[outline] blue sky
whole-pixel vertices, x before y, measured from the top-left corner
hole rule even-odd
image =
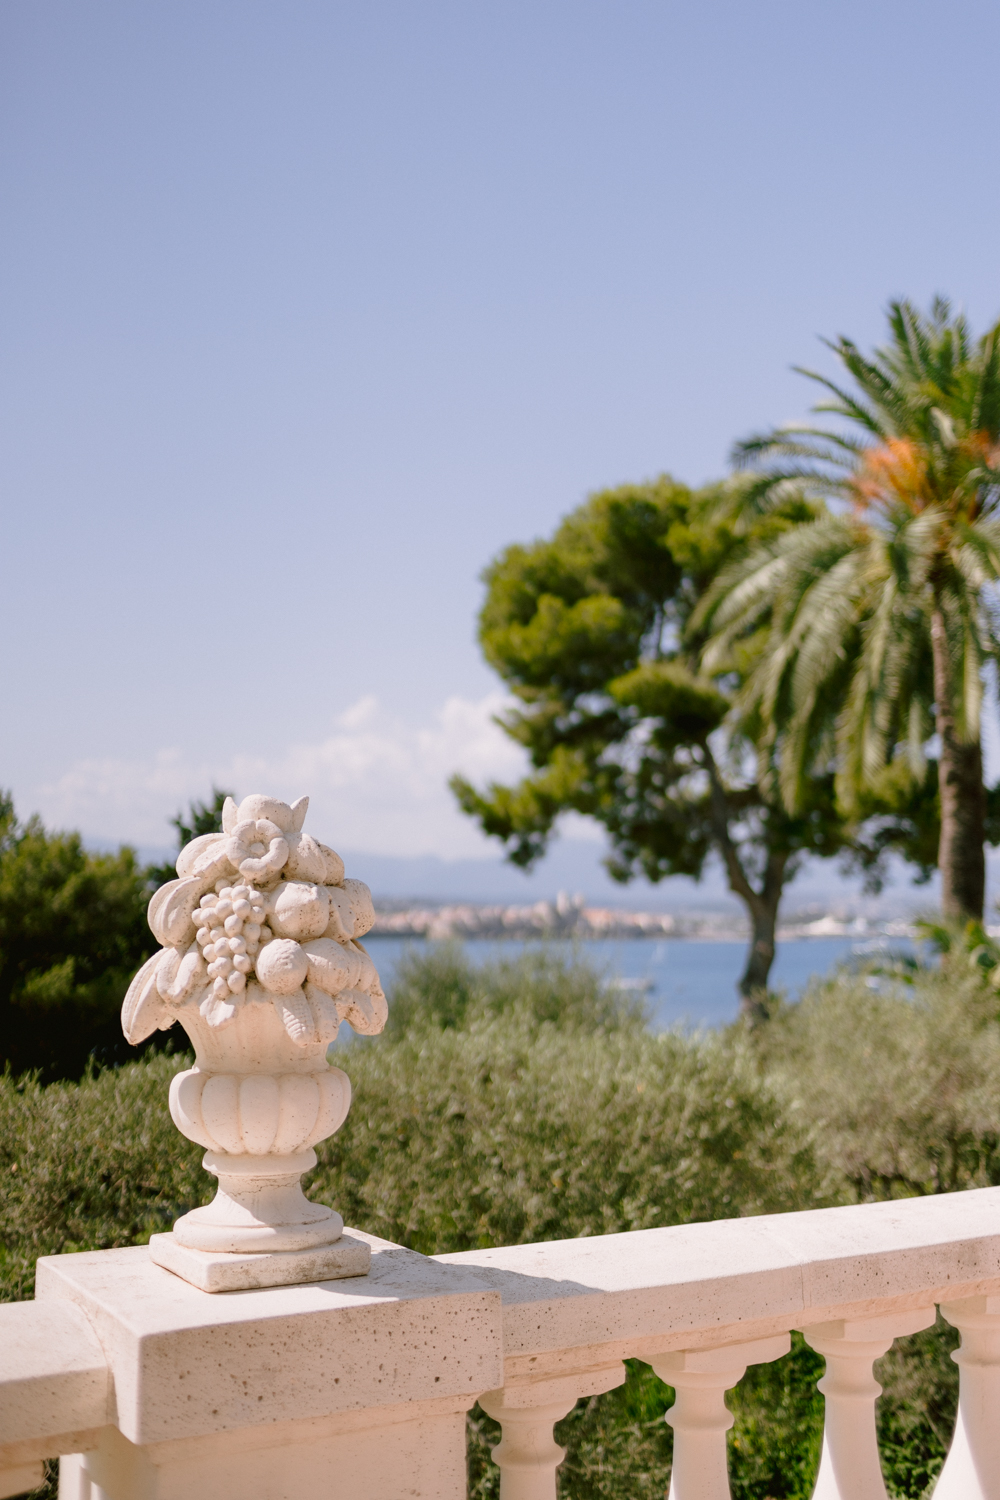
[[[819,333],[877,340],[887,298],[948,292],[980,327],[1000,313],[995,76],[1000,10],[980,3],[555,3],[272,3],[7,0],[0,10],[0,244],[4,689],[0,774],[20,807],[98,838],[163,842],[166,816],[213,779],[293,796],[309,790],[325,837],[373,853],[459,857],[488,852],[442,790],[447,773],[516,775],[519,759],[489,722],[499,693],[474,644],[480,570],[501,545],[544,533],[592,489],[669,470],[692,483],[721,473],[733,437],[804,411],[809,391],[789,366],[824,362]]]

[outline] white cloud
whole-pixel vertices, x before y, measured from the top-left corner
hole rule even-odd
[[[94,759],[74,763],[54,782],[37,788],[30,800],[49,826],[79,827],[90,837],[161,846],[171,841],[166,820],[193,797],[206,796],[211,783],[233,786],[241,796],[256,790],[292,799],[306,792],[311,798],[309,826],[328,843],[382,854],[469,857],[494,852],[455,804],[446,782],[457,769],[478,784],[490,779],[511,780],[524,773],[525,755],[491,720],[509,701],[497,692],[478,701],[451,696],[425,726],[410,725],[389,715],[374,697],[364,697],[335,720],[330,736],[316,743],[292,743],[273,760],[237,752],[224,764],[213,764],[175,749],[162,749],[144,760]]]

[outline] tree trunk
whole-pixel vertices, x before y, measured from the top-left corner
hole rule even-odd
[[[956,920],[983,919],[985,892],[985,798],[980,740],[965,744],[959,738],[955,721],[952,668],[944,618],[939,608],[934,610],[931,623],[936,725],[940,741],[939,764],[939,790],[941,825],[938,859],[941,881],[941,900],[944,917]]]
[[[706,745],[703,750],[710,782],[715,836],[725,865],[730,888],[745,904],[751,923],[752,935],[744,972],[737,987],[740,998],[741,1015],[754,1026],[768,1019],[767,983],[775,955],[775,929],[789,855],[769,850],[761,891],[754,890],[729,831],[730,814],[724,786],[710,751]]]
[[[758,898],[752,904],[747,901],[752,927],[752,936],[744,971],[738,986],[742,1014],[753,1024],[768,1020],[767,991],[768,979],[775,955],[775,931],[781,890],[770,900]]]

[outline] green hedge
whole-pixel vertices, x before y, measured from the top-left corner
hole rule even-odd
[[[613,1000],[594,971],[574,958],[544,950],[475,970],[456,948],[411,957],[398,974],[387,1033],[337,1049],[336,1061],[351,1075],[355,1100],[343,1130],[321,1147],[309,1191],[342,1210],[350,1223],[427,1253],[762,1213],[993,1183],[999,1179],[1000,1042],[995,993],[958,960],[942,972],[893,968],[838,976],[815,986],[799,1006],[781,1006],[762,1033],[651,1034],[635,1011]],[[179,1136],[165,1109],[169,1078],[187,1059],[153,1054],[143,1061],[89,1076],[78,1084],[0,1078],[0,1296],[29,1297],[38,1255],[140,1242],[211,1193],[198,1148]],[[736,1500],[806,1499],[814,1481],[822,1424],[818,1358],[798,1338],[788,1359],[752,1370],[730,1398]],[[631,1360],[625,1386],[577,1406],[556,1433],[568,1450],[559,1492],[575,1500],[663,1493],[669,1480],[671,1435],[661,1416],[673,1397],[646,1366]],[[955,1334],[943,1325],[899,1344],[881,1363],[880,1433],[890,1494],[920,1497],[937,1474],[949,1438],[956,1400]],[[470,1419],[470,1496],[496,1496],[498,1472],[487,1457],[498,1430],[478,1408]]]

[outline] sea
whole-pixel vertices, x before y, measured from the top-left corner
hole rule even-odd
[[[736,985],[746,960],[745,940],[629,939],[580,941],[572,946],[605,975],[608,983],[644,1001],[653,1029],[718,1027],[736,1020],[739,1007]],[[886,939],[876,942],[840,937],[813,937],[780,942],[769,982],[771,989],[784,992],[790,1001],[800,997],[812,977],[826,974],[837,965],[880,952],[914,952],[913,942],[903,939]],[[424,950],[426,943],[421,939],[369,935],[364,944],[379,971],[384,988],[390,989],[395,969],[406,949]],[[495,940],[468,939],[462,946],[476,964],[523,950],[528,944],[513,939]]]

